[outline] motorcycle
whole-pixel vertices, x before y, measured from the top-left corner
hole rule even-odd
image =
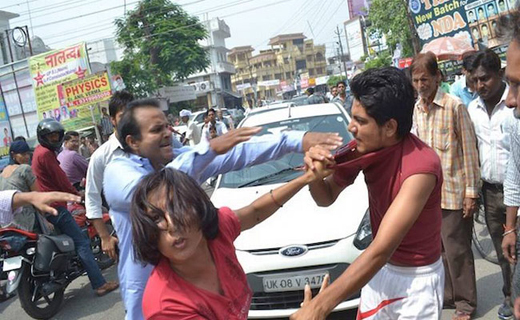
[[[37,319],[48,319],[57,314],[63,301],[65,289],[75,279],[86,273],[76,252],[73,240],[65,234],[56,235],[38,234],[14,228],[1,228],[0,233],[0,280],[7,280],[5,291],[8,296],[17,290],[21,306],[30,317]],[[83,232],[90,240],[93,253],[99,267],[103,270],[114,264],[114,260],[104,254],[101,248],[101,241],[94,228],[81,213],[73,216]],[[110,233],[115,234],[108,214],[104,212],[103,219]]]

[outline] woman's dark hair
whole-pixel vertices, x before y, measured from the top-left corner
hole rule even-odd
[[[118,139],[122,147],[125,152],[132,152],[130,147],[126,141],[126,137],[129,135],[135,139],[140,140],[141,138],[141,130],[138,121],[135,117],[135,110],[142,108],[160,108],[159,100],[154,99],[140,99],[132,102],[128,104],[127,108],[124,112],[118,124]]]
[[[134,100],[134,96],[129,92],[125,90],[117,92],[115,92],[112,96],[109,101],[109,113],[110,117],[115,118],[117,113],[121,112],[119,111],[124,111],[128,104]]]
[[[490,49],[486,49],[485,51],[481,51],[475,54],[471,66],[471,70],[474,71],[480,67],[481,67],[488,72],[496,74],[499,74],[501,69],[501,62],[500,58],[494,51]]]
[[[412,84],[403,71],[393,67],[385,67],[377,69],[370,69],[354,77],[350,84],[351,91],[356,100],[358,100],[370,117],[374,118],[377,124],[381,126],[391,119],[395,119],[398,125],[397,132],[398,137],[401,138],[411,131],[414,103],[414,90]]]
[[[132,226],[133,244],[136,259],[142,262],[157,265],[161,257],[158,246],[160,233],[165,231],[160,229],[151,217],[148,212],[162,216],[168,214],[175,227],[181,230],[187,230],[191,224],[196,223],[206,239],[211,240],[216,238],[218,234],[218,213],[208,196],[195,180],[184,173],[170,168],[165,168],[148,175],[140,181],[136,188],[133,198],[130,213]],[[164,192],[166,206],[165,211],[149,201],[151,195],[156,192]]]

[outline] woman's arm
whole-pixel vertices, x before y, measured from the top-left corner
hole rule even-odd
[[[326,166],[322,166],[320,171],[313,171],[309,169],[305,174],[277,188],[262,196],[249,205],[245,207],[235,211],[241,225],[241,231],[244,231],[253,227],[268,218],[281,207],[306,185],[331,173],[331,169],[326,169]]]

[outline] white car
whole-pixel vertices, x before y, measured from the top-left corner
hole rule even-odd
[[[266,221],[240,235],[235,242],[238,258],[244,270],[253,293],[252,303],[249,314],[249,318],[270,318],[287,317],[298,309],[303,299],[303,289],[307,282],[316,294],[326,273],[335,281],[372,241],[372,236],[368,214],[368,192],[361,173],[353,185],[348,187],[331,207],[321,208],[316,205],[307,188],[303,189]],[[303,164],[303,154],[290,153],[279,159],[219,176],[216,186],[211,198],[216,207],[227,206],[233,209],[237,209],[247,205],[262,195],[304,173],[294,169]],[[320,132],[338,132],[344,139],[345,143],[352,139],[347,127],[350,120],[344,109],[336,104],[323,104],[296,107],[276,108],[268,111],[250,115],[242,122],[240,126],[263,126],[263,134],[294,130]],[[337,306],[335,311],[358,308],[359,300],[359,292]]]

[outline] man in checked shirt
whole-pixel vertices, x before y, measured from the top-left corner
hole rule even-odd
[[[441,160],[444,181],[442,189],[442,223],[441,234],[445,275],[444,306],[456,308],[453,319],[462,320],[470,319],[476,309],[477,301],[474,259],[471,247],[471,236],[473,223],[472,216],[475,210],[479,191],[480,175],[475,131],[466,107],[459,99],[446,93],[440,89],[441,76],[435,55],[430,52],[416,56],[412,62],[411,69],[413,84],[419,95],[414,112],[414,130],[418,137],[435,150]]]

